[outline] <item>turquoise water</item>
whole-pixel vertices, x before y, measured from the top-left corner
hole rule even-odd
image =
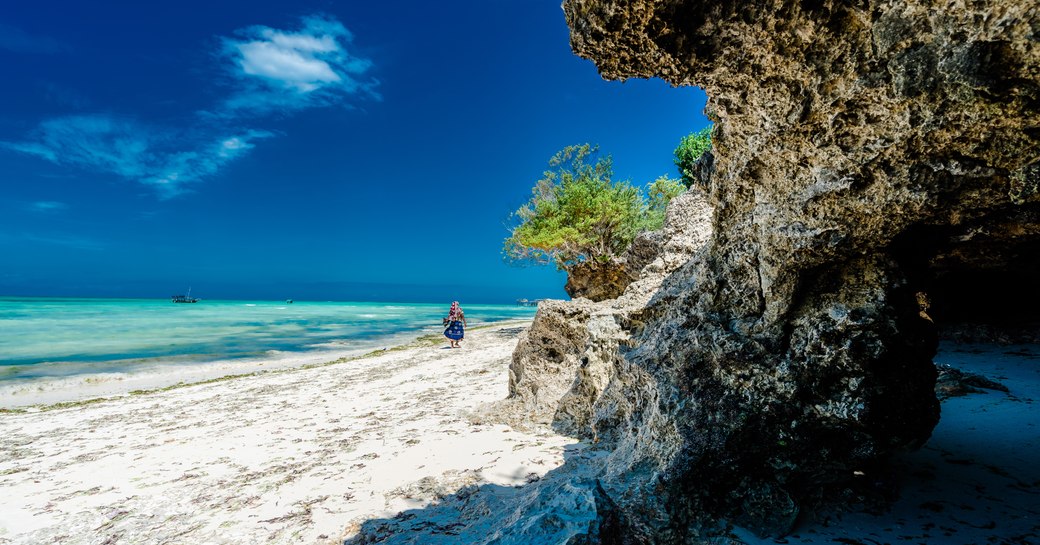
[[[0,297],[0,382],[103,372],[132,372],[135,367],[169,363],[197,363],[220,360],[263,357],[271,353],[362,350],[402,341],[403,337],[441,331],[440,324],[450,305],[432,304],[313,302],[228,301],[204,300],[194,304],[175,304],[166,299],[89,299]],[[463,305],[469,325],[532,317],[535,309],[504,305]]]

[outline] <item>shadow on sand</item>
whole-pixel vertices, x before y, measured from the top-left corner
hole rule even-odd
[[[436,499],[427,507],[404,511],[390,518],[369,520],[363,523],[357,535],[344,541],[344,545],[391,544],[437,545],[462,544],[531,545],[545,543],[564,543],[573,536],[586,533],[596,518],[596,498],[598,494],[598,484],[593,472],[606,452],[589,447],[588,443],[578,442],[565,447],[564,464],[540,478],[532,476],[526,484],[515,486],[490,484],[467,486],[452,494]]]
[[[750,545],[770,545],[778,543],[870,545],[884,543],[956,543],[1022,545],[1040,542],[1040,414],[1035,403],[1040,400],[1040,346],[1011,348],[988,345],[957,347],[947,345],[936,355],[936,361],[999,380],[1010,389],[1010,394],[991,390],[943,401],[942,417],[930,440],[921,450],[894,458],[890,477],[898,486],[898,498],[886,512],[855,512],[808,517],[787,537],[761,539],[739,528],[708,543],[746,543]],[[470,486],[435,500],[428,507],[404,511],[393,517],[364,521],[358,534],[343,545],[390,544],[542,545],[567,543],[573,537],[589,534],[589,539],[580,537],[571,543],[599,543],[598,534],[610,530],[598,527],[597,506],[610,505],[598,480],[608,452],[581,442],[566,446],[563,465],[521,486],[482,485]]]

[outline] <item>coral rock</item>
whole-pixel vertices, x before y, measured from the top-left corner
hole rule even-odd
[[[1040,150],[1040,10],[1033,1],[839,1],[567,0],[564,5],[574,51],[594,61],[605,78],[660,77],[676,85],[700,85],[709,93],[708,114],[714,121],[712,160],[701,167],[704,215],[673,219],[665,231],[636,242],[632,261],[642,272],[616,301],[570,303],[582,311],[566,341],[553,345],[554,360],[569,363],[554,371],[555,425],[607,446],[596,494],[600,524],[590,526],[588,541],[623,543],[693,543],[717,531],[720,520],[741,524],[762,535],[786,533],[800,513],[871,493],[853,475],[883,463],[891,453],[923,445],[939,417],[933,364],[938,328],[925,302],[932,301],[936,317],[953,317],[958,295],[983,274],[990,283],[1020,285],[1037,271]],[[515,354],[513,396],[524,399],[548,344],[522,343]],[[684,253],[664,251],[677,231],[708,234]],[[542,329],[541,320],[558,320],[567,303],[541,310],[532,332]]]

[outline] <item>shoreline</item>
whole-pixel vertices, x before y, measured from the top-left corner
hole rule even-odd
[[[349,362],[386,351],[406,349],[417,343],[435,344],[444,337],[423,329],[390,335],[366,347],[350,349],[285,352],[274,351],[267,356],[180,363],[160,363],[125,372],[101,372],[0,382],[0,413],[48,410],[52,407],[94,403],[114,398],[151,393],[168,389],[259,375]],[[506,320],[480,324],[467,329],[473,331],[498,326],[529,325],[532,319]]]
[[[257,542],[341,544],[364,527],[402,533],[390,542],[450,527],[475,540],[489,528],[507,525],[517,511],[503,502],[514,494],[532,499],[540,488],[523,486],[544,479],[546,491],[584,477],[598,453],[594,447],[544,428],[519,429],[500,423],[493,410],[507,394],[507,370],[524,322],[514,321],[470,329],[464,349],[450,350],[441,339],[431,338],[345,360],[184,385],[133,395],[40,407],[0,415],[0,544],[62,543]],[[792,542],[831,543],[836,539],[929,541],[940,537],[980,543],[991,537],[1025,535],[1040,528],[1030,521],[1037,511],[1030,506],[1040,480],[1034,459],[1040,421],[1031,406],[1040,396],[1039,346],[953,345],[944,342],[935,361],[1000,379],[1011,392],[986,391],[943,401],[943,417],[926,447],[893,460],[901,497],[885,513],[843,512],[802,524],[786,538]],[[460,526],[454,517],[488,506],[487,520]],[[735,527],[730,537],[750,545],[774,543]],[[570,458],[570,471],[555,472]]]
[[[522,327],[514,322],[468,332],[465,347],[454,351],[431,344],[401,347],[345,362],[255,375],[248,380],[226,380],[39,411],[0,414],[0,432],[6,439],[0,447],[0,543],[91,543],[218,542],[341,543],[368,520],[423,506],[468,485],[493,484],[510,487],[529,483],[563,463],[564,451],[578,442],[545,429],[521,431],[496,422],[485,407],[507,396],[507,368]]]

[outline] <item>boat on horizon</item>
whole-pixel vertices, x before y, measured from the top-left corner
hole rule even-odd
[[[175,295],[171,296],[171,302],[176,303],[196,303],[200,300],[197,298],[191,297],[190,293],[191,289],[190,286],[187,295]]]

